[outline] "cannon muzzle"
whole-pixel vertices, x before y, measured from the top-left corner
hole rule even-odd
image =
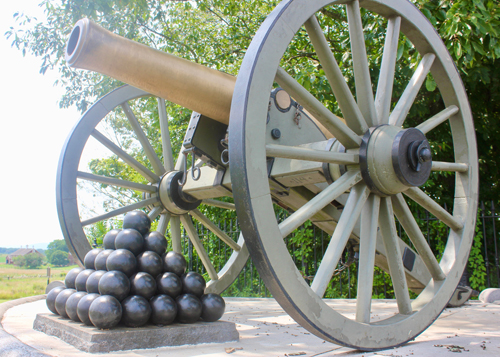
[[[227,74],[149,47],[114,34],[106,30],[87,19],[82,19],[77,22],[69,38],[65,55],[67,63],[72,67],[90,70],[104,74],[199,113],[228,125],[231,102],[236,78]]]

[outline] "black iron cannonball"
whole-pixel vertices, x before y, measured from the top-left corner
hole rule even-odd
[[[110,254],[107,259],[106,266],[108,271],[114,271],[114,270],[122,272],[129,277],[137,272],[137,262],[136,258],[134,254],[128,250],[124,249],[117,249]]]
[[[128,213],[124,216],[122,229],[126,229],[130,228],[134,229],[138,231],[143,235],[149,232],[151,225],[151,220],[145,212],[141,211],[133,211]]]
[[[177,314],[177,305],[174,299],[166,294],[161,294],[157,295],[150,299],[150,303],[152,311],[151,316],[151,323],[158,325],[168,325],[174,322]]]
[[[94,265],[96,257],[104,250],[100,248],[96,248],[94,249],[93,249],[88,252],[87,253],[84,258],[84,265],[86,269],[94,269],[95,271],[95,265]]]
[[[96,298],[91,304],[89,308],[89,318],[94,326],[100,329],[109,329],[115,327],[120,321],[122,317],[122,306],[118,300],[114,297],[109,295],[104,295]]]
[[[80,267],[76,267],[76,268],[71,269],[67,274],[65,278],[65,284],[66,288],[74,289],[75,287],[75,280],[79,273],[83,271],[84,269]]]
[[[149,300],[151,298],[155,295],[157,289],[157,285],[155,279],[149,274],[145,272],[140,272],[130,277],[130,295],[138,295],[143,297]]]
[[[165,294],[175,299],[178,296],[182,293],[182,283],[180,278],[175,273],[167,272],[157,277],[157,286],[159,294]]]
[[[176,274],[180,277],[184,274],[187,266],[187,262],[182,254],[172,251],[166,253],[163,257],[163,272],[172,272]]]
[[[184,294],[177,297],[176,302],[178,311],[177,312],[177,320],[181,323],[193,323],[199,320],[201,316],[202,310],[202,306],[201,302],[197,296],[190,294]]]
[[[202,275],[198,273],[194,272],[188,272],[181,277],[182,287],[183,287],[182,294],[192,294],[200,298],[204,293],[206,287],[206,283]]]
[[[55,301],[58,294],[66,288],[62,286],[58,287],[54,288],[47,294],[46,301],[47,306],[50,311],[55,314],[59,314],[58,313],[55,307]]]
[[[130,282],[128,277],[123,273],[119,271],[111,271],[104,274],[99,281],[98,286],[99,293],[102,295],[110,295],[121,301],[127,297],[130,291]]]
[[[123,313],[121,322],[127,326],[132,327],[139,327],[146,324],[149,320],[151,316],[152,310],[148,300],[141,296],[136,295],[132,295],[124,299],[122,303]]]
[[[113,229],[106,233],[106,234],[103,239],[103,246],[105,249],[109,249],[114,250],[115,248],[115,239],[117,235],[121,230],[119,229]]]
[[[98,270],[94,272],[88,277],[88,278],[86,282],[86,291],[89,293],[99,293],[98,286],[99,282],[101,278],[107,271],[103,270]]]
[[[82,297],[79,301],[77,305],[77,314],[81,322],[82,322],[86,325],[91,326],[93,325],[89,317],[89,309],[91,304],[94,300],[100,296],[99,294],[90,293]]]
[[[130,229],[123,229],[116,237],[115,241],[115,245],[116,249],[126,249],[132,252],[136,256],[141,253],[144,249],[144,239],[141,233],[134,229],[128,228]]]
[[[78,275],[75,280],[75,287],[77,291],[86,291],[86,284],[87,280],[91,274],[95,272],[95,270],[93,269],[86,269],[81,272]]]
[[[200,299],[202,306],[202,312],[201,317],[204,321],[209,322],[215,322],[221,318],[225,311],[225,303],[223,298],[218,294],[210,293],[202,296]]]
[[[68,316],[66,312],[66,303],[68,299],[72,294],[76,293],[76,289],[69,289],[67,288],[60,292],[57,296],[55,300],[55,308],[57,312],[60,316],[64,318],[68,318]]]
[[[106,265],[107,259],[109,256],[114,250],[115,249],[105,249],[98,254],[94,262],[95,270],[102,270],[106,271],[107,269]]]
[[[65,308],[67,314],[70,319],[76,322],[81,322],[80,318],[78,317],[77,310],[77,306],[79,302],[83,297],[87,295],[87,293],[83,291],[77,291],[77,292],[73,294],[67,299]]]
[[[146,272],[155,278],[163,272],[163,263],[161,257],[156,253],[152,251],[146,251],[141,253],[136,257],[137,261],[138,271],[142,272]]]
[[[159,255],[160,256],[161,256],[165,253],[168,246],[167,240],[166,239],[164,235],[157,231],[153,231],[148,233],[144,236],[144,249],[147,251],[153,251]]]

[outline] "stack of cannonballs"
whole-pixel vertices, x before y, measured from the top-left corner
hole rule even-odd
[[[97,248],[88,252],[84,259],[85,269],[75,267],[66,275],[65,286],[52,289],[47,296],[46,302],[50,311],[63,317],[102,329],[109,329],[119,324],[131,327],[138,327],[150,323],[157,325],[167,325],[174,322],[185,323],[193,323],[201,319],[207,322],[217,321],[224,314],[225,302],[219,294],[204,294],[206,284],[204,278],[196,272],[186,272],[186,259],[180,254],[172,251],[166,252],[168,242],[160,232],[150,231],[151,221],[143,211],[128,212],[124,218],[122,230],[113,229],[106,234],[103,240],[104,249]]]

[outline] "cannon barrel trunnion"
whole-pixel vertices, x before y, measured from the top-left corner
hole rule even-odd
[[[158,231],[165,235],[168,230],[174,251],[182,252],[181,223],[210,278],[206,291],[221,292],[235,280],[250,255],[268,289],[286,312],[311,333],[328,341],[363,350],[374,350],[397,346],[415,338],[437,318],[454,293],[466,264],[474,232],[478,187],[478,166],[473,121],[465,91],[448,51],[428,20],[408,0],[340,0],[283,0],[264,21],[247,51],[237,78],[170,55],[112,34],[86,19],[78,21],[70,37],[66,57],[71,66],[96,71],[128,83],[99,100],[83,116],[71,133],[61,155],[57,182],[58,210],[63,232],[72,252],[81,259],[90,248],[83,228],[138,208],[147,210],[152,221],[158,218]],[[337,115],[284,69],[282,60],[297,35],[308,40],[320,66],[300,76],[324,77],[336,100]],[[78,185],[79,181],[89,181],[143,192],[143,199],[90,218],[80,217]],[[330,236],[314,274],[307,277],[286,247],[286,238],[308,221]],[[80,171],[78,165],[86,143],[91,136],[142,176],[140,183]],[[345,6],[356,95],[352,94],[325,36],[324,14]],[[351,311],[334,308],[323,299],[332,284],[345,251],[356,264],[357,299]],[[108,115],[123,112],[152,168],[146,167],[105,136],[98,127]],[[386,28],[378,80],[374,85],[365,46],[361,9],[382,20]],[[442,96],[442,110],[411,127],[407,118],[411,107],[429,73],[433,77]],[[399,36],[404,36],[414,47],[419,64],[397,103],[392,104]],[[157,96],[162,152],[158,156],[134,113],[135,104]],[[375,266],[390,274],[398,310],[389,314],[371,310]],[[178,158],[174,160],[165,99],[193,111]],[[442,255],[433,251],[419,228],[415,207],[426,210],[447,227],[448,236]],[[200,204],[237,211],[242,233],[237,241],[224,232],[199,209]],[[192,219],[207,227],[232,254],[222,268],[212,261]],[[450,194],[454,203],[451,211],[441,206],[436,199],[426,193],[425,184],[431,176],[435,182],[443,173],[455,178]],[[435,128],[449,127],[455,159],[448,163],[433,158],[433,137]],[[276,219],[283,210],[288,211],[288,217]]]

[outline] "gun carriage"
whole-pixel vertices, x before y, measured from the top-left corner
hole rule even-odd
[[[472,115],[460,77],[445,46],[428,20],[410,2],[397,0],[336,1],[326,0],[284,0],[264,21],[247,51],[237,78],[144,46],[110,33],[87,20],[79,20],[68,41],[66,59],[71,66],[96,71],[130,84],[115,90],[101,99],[86,112],[70,134],[61,155],[57,185],[57,203],[62,229],[72,253],[81,261],[90,247],[82,228],[135,209],[147,207],[151,219],[159,218],[158,230],[165,234],[169,222],[173,250],[181,251],[180,224],[184,226],[209,275],[208,291],[221,292],[234,281],[250,255],[267,287],[286,312],[305,328],[319,337],[338,344],[366,350],[380,349],[400,345],[416,337],[437,318],[453,294],[466,265],[474,230],[477,205],[478,164]],[[319,100],[279,66],[282,56],[303,26],[340,108],[343,120],[336,116]],[[145,192],[143,201],[85,220],[79,218],[77,180],[88,180]],[[304,279],[282,240],[308,220],[332,237],[311,283]],[[333,4],[346,4],[356,95],[352,94],[334,57],[321,27],[319,11]],[[77,166],[88,137],[94,137],[149,181],[148,185],[80,172]],[[322,299],[347,243],[354,246],[359,256],[357,299],[352,311],[339,310]],[[124,111],[153,169],[148,169],[97,130],[97,125],[117,107]],[[360,7],[387,20],[386,36],[376,91],[372,83],[366,53]],[[423,118],[416,127],[408,127],[405,119],[428,73],[432,74],[443,99],[443,110],[431,118]],[[157,96],[163,161],[158,158],[128,103],[147,96]],[[421,60],[402,95],[394,106],[391,102],[400,31],[411,42]],[[408,199],[427,210],[450,229],[443,255],[438,260],[425,239],[408,204]],[[390,273],[398,308],[396,315],[375,318],[371,307],[374,266]],[[164,99],[193,110],[183,145],[183,153],[174,161]],[[203,224],[233,250],[231,258],[220,271],[216,271],[197,234],[190,217]],[[419,188],[432,175],[444,174],[455,176],[453,209],[451,214]],[[202,203],[236,211],[243,233],[235,242],[196,208]],[[433,161],[427,135],[441,125],[450,126],[455,162]],[[397,235],[396,218],[412,242],[408,245]],[[275,210],[278,205],[292,214],[277,222]],[[193,154],[192,167],[187,169],[188,153]],[[221,197],[234,197],[234,204],[223,201]],[[417,297],[410,300],[410,289]]]

